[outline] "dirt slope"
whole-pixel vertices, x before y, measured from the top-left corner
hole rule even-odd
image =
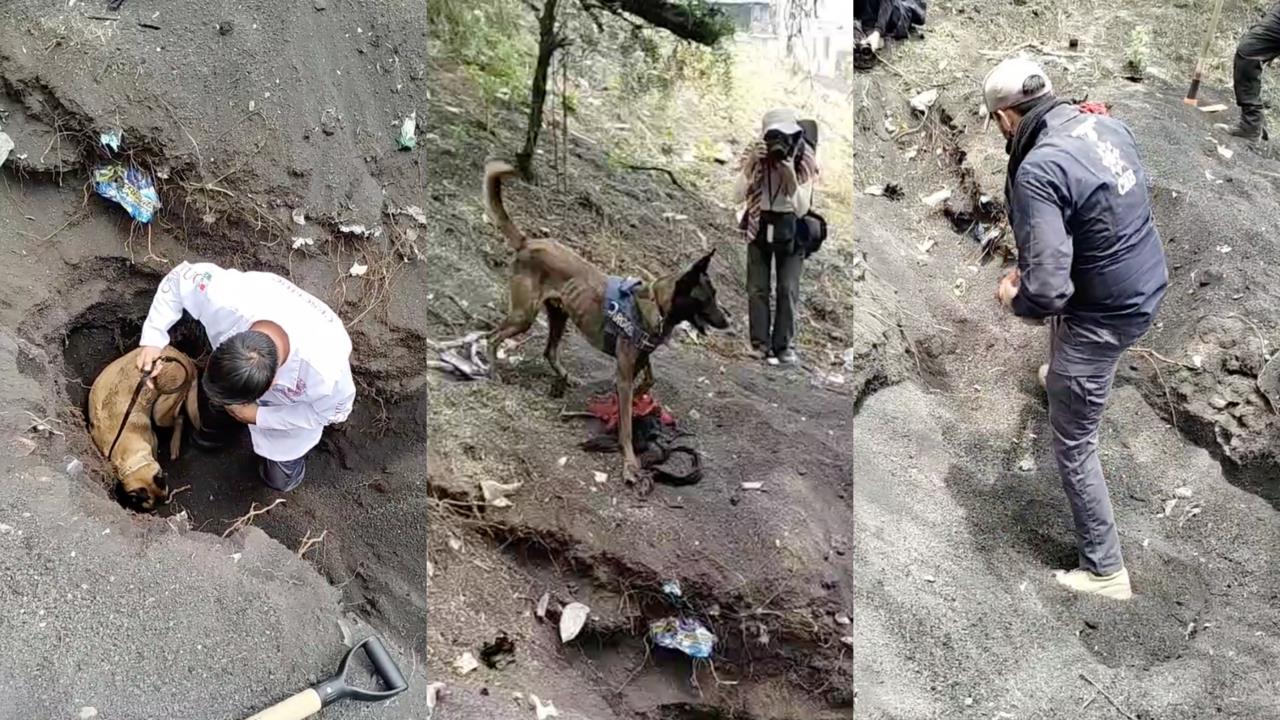
[[[1218,140],[1234,151],[1229,160],[1209,138],[1215,117],[1182,107],[1178,57],[1153,54],[1151,79],[1140,85],[1116,77],[1126,29],[1139,19],[1156,27],[1158,47],[1181,9],[1162,8],[1115,17],[1089,5],[1057,12],[1057,25],[1043,23],[1047,6],[1013,7],[952,3],[942,9],[926,42],[898,49],[888,69],[859,78],[860,184],[899,183],[906,199],[861,198],[855,205],[855,229],[869,268],[865,285],[874,313],[911,340],[902,350],[887,344],[869,372],[902,381],[862,397],[854,423],[855,485],[855,650],[859,716],[903,718],[1112,718],[1116,712],[1101,691],[1136,718],[1270,717],[1280,709],[1277,686],[1265,671],[1280,655],[1274,611],[1280,577],[1273,569],[1280,527],[1274,502],[1272,414],[1253,384],[1275,335],[1272,269],[1259,258],[1274,257],[1271,161],[1239,144]],[[1040,56],[1064,94],[1104,101],[1133,128],[1142,146],[1173,277],[1159,325],[1124,362],[1102,430],[1101,449],[1137,597],[1126,605],[1070,597],[1053,586],[1048,570],[1074,561],[1070,519],[1047,442],[1045,401],[1033,374],[1046,353],[1045,331],[999,313],[991,297],[1001,263],[982,264],[965,215],[983,192],[1001,198],[1003,143],[975,114],[981,75],[997,60],[977,50],[1016,46],[1019,36],[1050,50]],[[903,79],[931,77],[943,94],[928,123],[910,115],[905,99],[928,86]],[[955,192],[944,212],[930,210],[918,199],[947,186]],[[1062,51],[1071,36],[1082,38],[1085,56]],[[1213,83],[1204,91],[1204,104],[1227,98]],[[1179,487],[1193,492],[1169,508]],[[918,133],[885,132],[888,124]]]

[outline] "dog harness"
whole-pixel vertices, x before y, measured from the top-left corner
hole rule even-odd
[[[625,336],[636,348],[645,353],[653,352],[662,342],[662,336],[649,332],[637,302],[636,291],[644,285],[639,278],[609,276],[606,283],[604,306],[604,350],[611,356],[616,356],[617,343],[619,336]]]

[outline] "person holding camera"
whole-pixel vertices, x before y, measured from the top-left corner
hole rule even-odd
[[[762,137],[749,146],[743,156],[735,189],[735,201],[744,204],[739,225],[749,246],[747,274],[750,336],[753,356],[777,364],[794,364],[797,360],[794,345],[800,282],[807,245],[805,235],[808,231],[804,218],[809,215],[813,196],[812,184],[818,173],[815,149],[806,139],[795,110],[780,107],[766,113],[762,122]],[[770,301],[773,269],[777,274],[776,307],[771,307]]]

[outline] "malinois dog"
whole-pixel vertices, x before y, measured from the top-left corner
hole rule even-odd
[[[609,276],[568,247],[550,239],[528,238],[507,215],[501,196],[503,180],[519,174],[508,162],[490,161],[485,167],[484,196],[488,215],[498,226],[515,255],[511,265],[510,304],[506,319],[489,336],[488,356],[495,363],[500,343],[529,331],[541,311],[545,311],[550,329],[544,354],[562,389],[572,382],[558,355],[570,319],[596,350],[615,356],[620,414],[618,435],[624,456],[623,479],[629,484],[636,484],[641,495],[652,491],[652,479],[642,472],[632,442],[632,408],[635,395],[648,393],[654,382],[649,354],[666,341],[675,328],[686,321],[705,334],[708,326],[725,330],[730,322],[716,300],[716,291],[707,270],[715,250],[698,259],[690,268],[635,287],[632,292],[641,327],[634,335],[609,328],[611,322],[626,330],[627,318],[621,318],[606,309]]]
[[[170,459],[177,459],[180,450],[184,418],[189,418],[194,428],[201,429],[198,401],[198,368],[187,355],[171,347],[166,349],[156,362],[161,363],[161,371],[153,380],[154,388],[147,387],[147,378],[138,371],[136,358],[142,349],[136,349],[112,362],[96,378],[90,390],[88,409],[90,432],[95,444],[111,465],[116,478],[114,493],[121,505],[137,512],[150,512],[168,501],[170,495],[164,472],[156,460],[157,439],[153,426],[173,429],[169,449]]]

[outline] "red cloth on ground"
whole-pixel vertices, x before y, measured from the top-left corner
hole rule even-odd
[[[606,423],[606,431],[611,431],[615,429],[619,420],[618,398],[616,393],[606,396],[591,397],[587,404],[587,411],[602,421]],[[632,417],[645,417],[659,412],[661,422],[665,425],[675,425],[675,418],[659,405],[648,393],[634,398],[633,405]]]
[[[1097,102],[1084,102],[1077,105],[1082,112],[1089,114],[1093,114],[1105,116],[1110,116],[1108,107],[1105,103]]]

